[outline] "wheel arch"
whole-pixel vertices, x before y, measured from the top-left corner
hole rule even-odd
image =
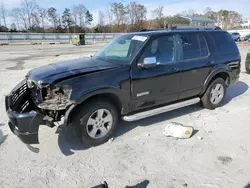
[[[217,69],[212,70],[206,79],[203,85],[203,87],[201,93],[200,93],[201,95],[205,93],[206,90],[213,81],[218,78],[221,78],[225,80],[226,86],[230,85],[229,84],[229,80],[230,76],[228,72],[228,68],[225,64],[224,66],[216,68]]]
[[[74,116],[74,114],[88,102],[95,100],[99,100],[103,99],[108,101],[114,105],[116,107],[120,114],[125,114],[129,112],[129,102],[127,98],[125,97],[124,96],[119,89],[107,88],[106,89],[102,89],[95,91],[89,93],[85,95],[78,100],[76,104],[73,105],[66,111],[64,121],[64,125],[68,125],[71,121]]]

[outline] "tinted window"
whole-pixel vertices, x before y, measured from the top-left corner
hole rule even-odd
[[[199,36],[198,34],[200,46],[201,56],[199,57],[204,57],[208,56],[208,46],[206,40],[204,36],[199,34]]]
[[[167,64],[167,63],[175,61],[175,54],[174,41],[174,37],[170,35],[168,36],[159,37],[150,42],[149,44],[144,51],[144,52],[140,60],[140,62],[143,62],[143,59],[147,57],[156,57],[157,63],[160,64]]]
[[[225,55],[226,54],[238,53],[238,49],[233,39],[230,35],[229,33],[225,32],[210,32],[210,33],[212,36],[219,51],[221,53]]]
[[[201,53],[200,54],[200,49],[199,45],[198,38],[197,34],[182,34],[177,37],[177,40],[180,40],[179,44],[181,44],[182,48],[181,60],[186,60],[190,59],[199,58]]]

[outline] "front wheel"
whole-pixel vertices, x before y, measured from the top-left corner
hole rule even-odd
[[[95,101],[91,100],[93,101],[86,103],[74,118],[73,117],[73,122],[72,122],[78,136],[85,145],[90,146],[96,146],[101,144],[107,141],[111,138],[115,131],[116,130],[119,118],[118,111],[116,107],[112,104],[106,101],[98,101],[100,100]]]
[[[210,109],[214,109],[220,106],[221,106],[222,103],[226,93],[226,85],[224,79],[220,78],[217,78],[211,83],[202,97],[201,100],[204,107]]]

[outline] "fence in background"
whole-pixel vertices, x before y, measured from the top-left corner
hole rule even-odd
[[[13,44],[17,43],[21,44],[40,43],[70,43],[73,34],[71,33],[0,33],[0,44]],[[90,44],[98,42],[106,42],[122,34],[123,33],[85,33],[85,39],[87,44]],[[243,38],[246,34],[250,34],[250,29],[246,29],[244,30],[230,30],[227,32],[239,32]]]
[[[73,34],[71,33],[22,33],[0,33],[0,44],[19,43],[31,42],[32,43],[52,42],[59,43],[70,43]],[[122,33],[86,33],[85,36],[86,43],[105,42],[106,42],[120,35]]]

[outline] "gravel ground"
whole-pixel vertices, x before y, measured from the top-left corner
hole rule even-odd
[[[249,46],[240,49],[243,58],[240,82],[236,85],[229,88],[224,105],[216,110],[210,111],[202,108],[198,105],[191,106],[146,119],[130,123],[121,122],[120,127],[113,141],[97,147],[87,148],[78,143],[63,131],[56,135],[57,128],[41,127],[39,134],[40,146],[40,153],[32,152],[15,136],[9,130],[7,124],[7,118],[4,107],[4,97],[25,75],[31,69],[38,66],[63,60],[78,58],[93,54],[100,46],[96,45],[78,47],[66,45],[42,46],[0,46],[0,127],[5,138],[0,145],[0,182],[1,188],[20,187],[43,187],[62,188],[66,187],[75,188],[90,187],[96,185],[105,180],[109,183],[110,187],[132,187],[140,183],[142,188],[146,187],[202,187],[206,188],[231,187],[246,187],[250,182],[250,165],[249,161],[250,155],[250,140],[248,123],[250,119],[250,91],[247,87],[250,83],[250,75],[245,74],[244,62]],[[167,123],[172,121],[195,127],[196,133],[192,138],[183,140],[165,137],[163,131]]]

